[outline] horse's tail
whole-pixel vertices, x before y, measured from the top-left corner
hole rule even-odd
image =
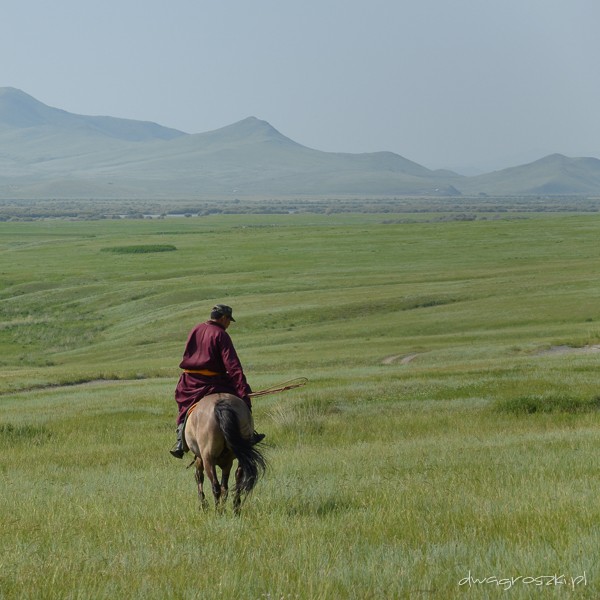
[[[242,437],[240,427],[239,418],[233,407],[227,402],[220,401],[215,404],[215,417],[228,445],[234,453],[239,463],[242,473],[241,479],[238,484],[239,490],[248,493],[254,488],[259,479],[264,473],[266,469],[266,460],[258,448],[254,445],[250,439]]]

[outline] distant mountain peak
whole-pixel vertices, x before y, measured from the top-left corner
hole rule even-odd
[[[285,137],[268,122],[260,119],[254,116],[249,116],[224,128],[224,129],[233,128],[241,132],[257,132],[280,136]]]
[[[543,163],[563,163],[570,160],[568,157],[559,153],[554,153],[541,158],[534,162]]]
[[[37,102],[33,97],[27,94],[21,90],[17,88],[12,87],[0,87],[0,98],[4,96],[22,97],[28,98]]]
[[[301,146],[282,134],[268,122],[253,116],[249,116],[232,124],[223,127],[206,133],[195,135],[209,138],[218,136],[220,140],[225,141],[245,143],[253,143],[265,141],[284,143],[296,146]]]
[[[156,139],[169,140],[187,133],[161,126],[151,122],[117,118],[105,116],[89,116],[76,114],[48,106],[22,91],[11,87],[2,87],[0,91],[0,125],[10,129],[21,129],[39,127],[59,128],[63,131],[84,129],[94,134],[106,136],[127,141],[146,141]]]
[[[38,126],[44,124],[48,117],[48,111],[64,112],[57,109],[51,109],[31,96],[16,88],[10,87],[2,87],[0,90],[0,124],[2,124],[17,128]]]
[[[0,97],[16,93],[24,93],[16,88],[8,86],[9,87],[0,87]]]
[[[272,126],[266,121],[258,118],[254,116],[249,116],[237,122],[240,124],[245,124],[253,126],[261,127],[265,127],[272,128]]]
[[[600,164],[599,160],[593,157],[569,157],[559,153],[555,153],[546,156],[532,163],[514,168],[521,168],[524,166],[531,166],[548,167],[550,168],[580,166],[586,165],[596,167]]]

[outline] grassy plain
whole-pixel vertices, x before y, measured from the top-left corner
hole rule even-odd
[[[598,354],[591,347],[600,343],[600,214],[529,214],[465,222],[385,223],[383,215],[225,215],[194,218],[77,222],[54,220],[0,224],[0,598],[306,599],[599,597],[600,591],[598,482],[600,441]],[[233,306],[237,321],[230,330],[252,386],[258,389],[302,375],[310,378],[307,387],[254,400],[258,429],[268,434],[270,468],[238,517],[198,512],[192,473],[167,453],[174,439],[174,388],[186,333],[219,300]]]

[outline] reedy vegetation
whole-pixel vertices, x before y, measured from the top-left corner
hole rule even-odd
[[[465,576],[503,578],[550,575],[586,576],[586,585],[545,587],[515,582],[510,598],[530,598],[533,589],[551,597],[568,589],[579,598],[597,597],[600,585],[597,487],[599,439],[597,354],[584,347],[600,343],[599,216],[566,214],[471,222],[383,223],[381,214],[307,215],[244,215],[138,221],[1,223],[0,412],[0,598],[215,598],[272,599],[504,597],[504,587],[490,583],[458,586]],[[232,305],[237,321],[230,330],[254,389],[303,375],[311,381],[303,388],[254,400],[257,427],[268,434],[270,469],[242,510],[242,517],[198,512],[192,473],[167,455],[174,438],[174,388],[186,333],[218,300]],[[576,348],[568,353],[542,353],[556,345]]]

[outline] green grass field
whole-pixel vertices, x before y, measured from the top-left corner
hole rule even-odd
[[[286,600],[422,598],[596,598],[600,596],[600,510],[598,499],[600,436],[600,280],[600,214],[530,214],[464,222],[386,223],[384,214],[213,215],[209,217],[77,222],[54,220],[0,224],[0,599],[210,599]],[[254,390],[302,376],[310,380],[304,388],[254,399],[256,427],[267,434],[269,469],[238,516],[199,511],[192,471],[167,453],[174,441],[174,389],[186,334],[219,301],[233,306],[236,321],[229,330]]]

